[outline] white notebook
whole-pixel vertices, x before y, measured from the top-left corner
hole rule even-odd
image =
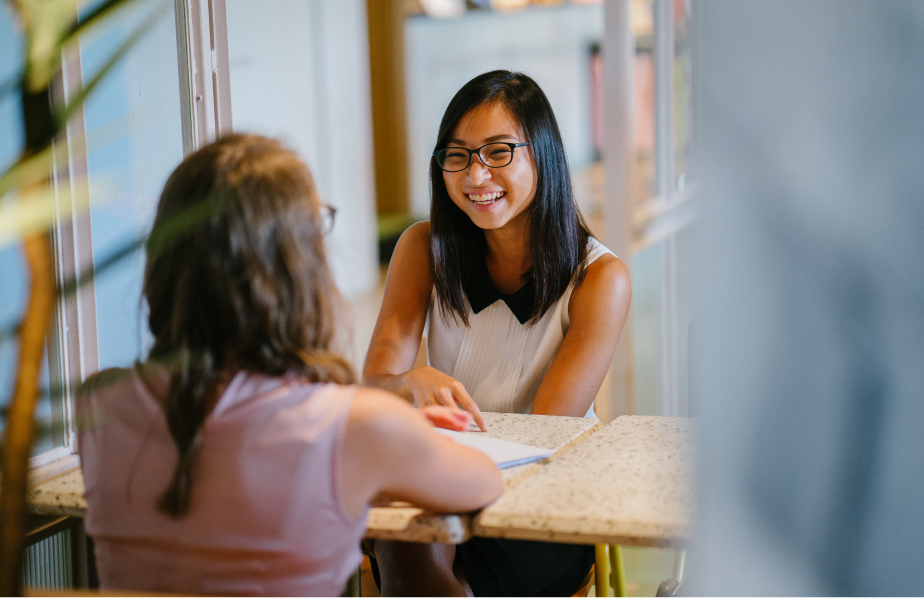
[[[443,434],[458,443],[481,451],[492,459],[500,469],[528,463],[546,458],[552,455],[554,451],[550,449],[546,449],[474,434],[468,434],[435,427],[436,432]]]

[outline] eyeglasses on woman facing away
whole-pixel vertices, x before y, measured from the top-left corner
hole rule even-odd
[[[332,231],[334,224],[337,210],[335,207],[325,204],[320,204],[319,209],[321,221],[321,230],[324,235],[329,235]]]
[[[461,147],[450,147],[438,150],[432,154],[441,169],[447,172],[457,172],[465,170],[470,164],[472,155],[477,154],[481,162],[488,168],[499,168],[509,165],[512,161],[515,148],[529,146],[529,142],[516,143],[500,142],[492,142],[473,150]]]

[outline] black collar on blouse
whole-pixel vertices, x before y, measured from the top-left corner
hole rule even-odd
[[[463,289],[475,314],[479,313],[497,301],[502,299],[520,323],[524,324],[531,318],[535,294],[535,288],[532,279],[512,295],[505,295],[498,290],[491,280],[484,257],[480,256],[474,260],[473,267],[467,279],[463,284]]]

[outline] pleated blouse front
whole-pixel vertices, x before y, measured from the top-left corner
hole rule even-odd
[[[460,320],[442,318],[435,290],[431,296],[427,326],[428,364],[460,381],[482,411],[517,413],[529,413],[534,398],[563,341],[570,323],[568,307],[573,283],[536,324],[530,327],[521,322],[514,310],[524,319],[522,298],[516,295],[504,296],[495,290],[488,279],[482,285],[491,285],[490,294],[499,298],[476,313],[470,304],[485,300],[475,296],[479,289],[467,289],[466,304],[470,326],[466,327]],[[602,255],[612,252],[591,237],[585,264],[589,265]],[[595,417],[592,405],[586,416]]]

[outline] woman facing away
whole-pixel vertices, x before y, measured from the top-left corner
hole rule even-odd
[[[499,472],[488,458],[436,434],[428,420],[453,419],[449,410],[414,410],[405,402],[381,390],[355,387],[348,362],[330,350],[335,324],[333,306],[337,296],[325,258],[321,209],[310,174],[300,159],[272,139],[233,134],[195,152],[174,171],[163,190],[147,252],[144,286],[154,344],[147,361],[125,370],[108,370],[91,378],[80,396],[88,423],[80,430],[79,445],[88,505],[85,527],[95,541],[99,578],[104,589],[212,594],[339,595],[361,559],[360,545],[370,498],[381,492],[437,510],[468,511],[487,505],[503,491]],[[468,425],[467,416],[452,425]]]
[[[394,392],[416,406],[439,405],[464,408],[484,429],[483,411],[593,417],[592,403],[611,361],[628,312],[631,292],[626,266],[589,234],[575,202],[564,148],[552,107],[540,87],[525,74],[497,70],[477,77],[461,88],[447,107],[440,126],[430,170],[432,196],[430,221],[412,226],[402,235],[390,264],[383,302],[363,371],[364,383]],[[384,594],[427,594],[438,588],[447,593],[483,595],[568,595],[577,589],[593,562],[592,547],[476,538],[459,547],[376,541],[374,551]],[[429,366],[412,368],[425,325]]]

